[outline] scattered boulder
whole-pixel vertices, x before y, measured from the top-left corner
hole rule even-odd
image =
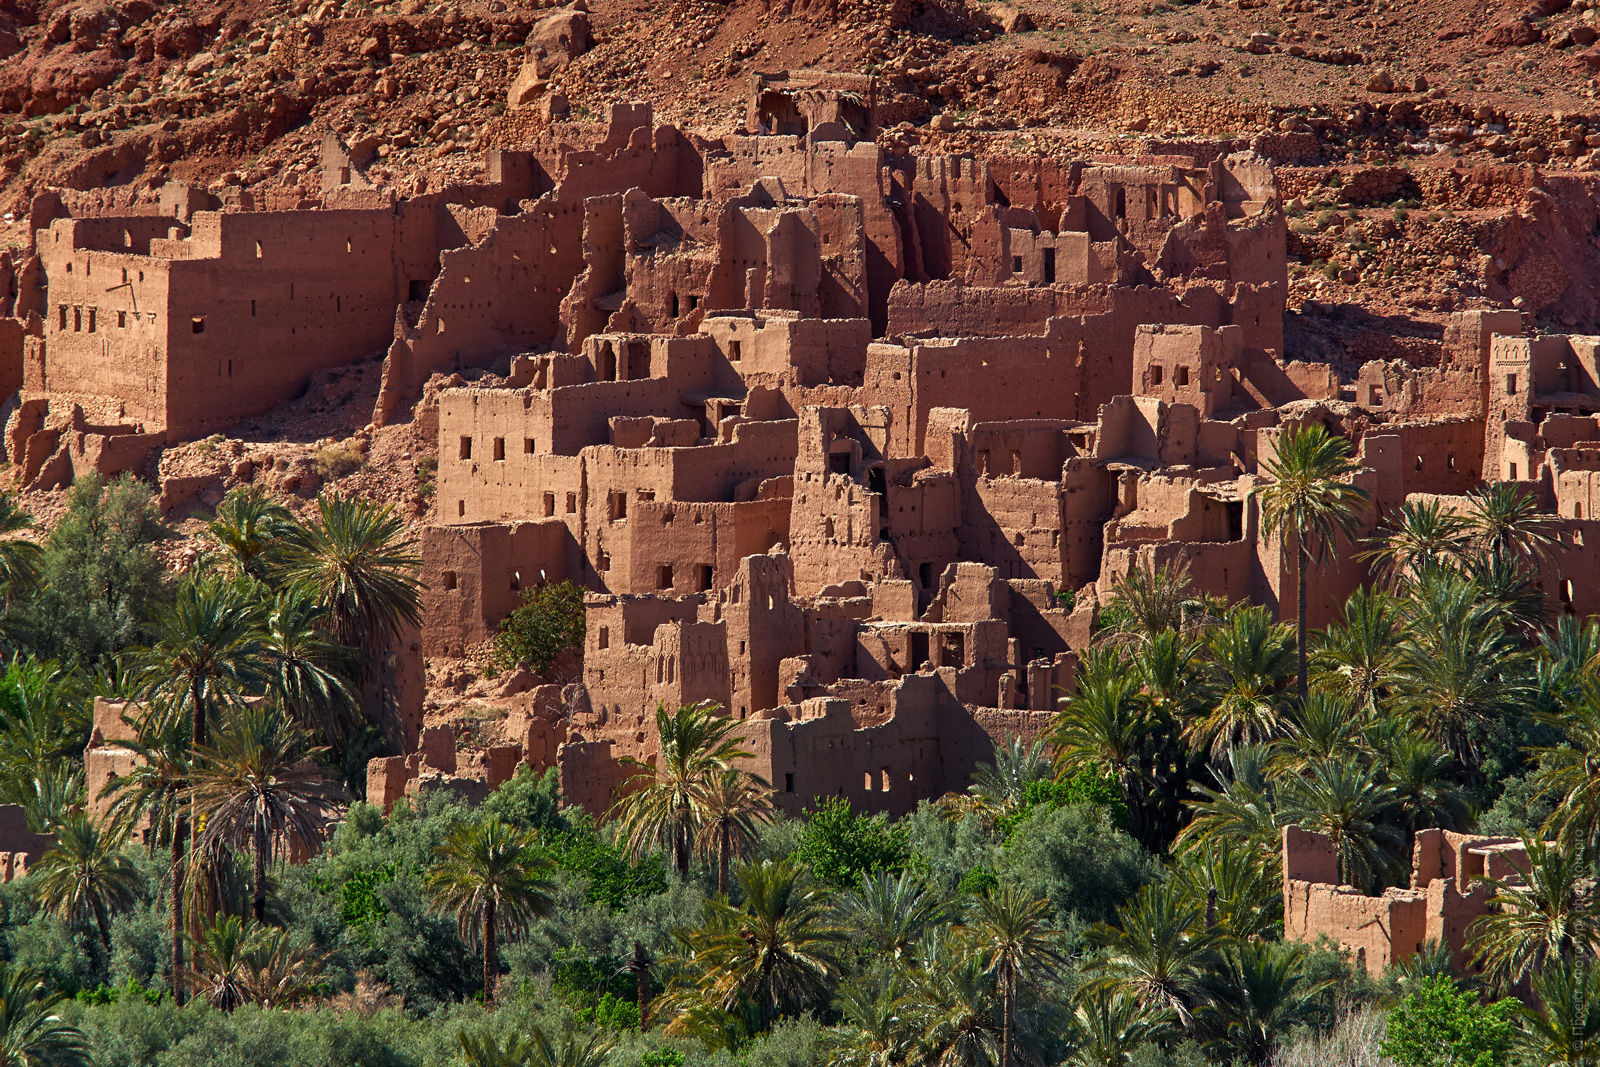
[[[991,6],[987,11],[1003,33],[1021,33],[1034,31],[1037,27],[1033,19],[1023,10],[1013,4],[1004,3]]]
[[[1498,48],[1521,47],[1536,43],[1542,39],[1543,31],[1524,16],[1499,23],[1490,30],[1483,40],[1487,46]]]

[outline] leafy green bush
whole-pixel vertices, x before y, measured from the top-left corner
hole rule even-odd
[[[494,641],[496,662],[506,670],[524,664],[539,675],[548,672],[563,652],[581,647],[585,634],[584,589],[568,580],[542,585],[522,590],[522,604],[503,620]]]
[[[863,873],[880,871],[899,872],[909,859],[905,828],[890,825],[884,815],[856,815],[846,798],[833,798],[811,814],[800,832],[796,857],[809,865],[820,880],[838,887],[855,886]]]
[[[1056,808],[1037,807],[1016,828],[998,861],[996,873],[1002,882],[1021,884],[1051,902],[1063,922],[1075,917],[1087,922],[1111,920],[1117,906],[1158,873],[1154,859],[1130,836],[1115,825],[1106,809],[1096,804],[1073,803]]]
[[[88,664],[104,664],[113,655],[145,640],[155,608],[162,598],[165,568],[151,546],[166,536],[150,487],[127,474],[109,482],[91,473],[77,479],[69,493],[67,512],[46,540],[38,593],[24,609],[42,652]]]
[[[1514,1036],[1515,1002],[1507,998],[1484,1005],[1475,994],[1458,990],[1452,980],[1442,976],[1425,979],[1418,990],[1409,994],[1389,1013],[1388,1031],[1381,1051],[1400,1067],[1432,1067],[1445,1063],[1464,1067],[1502,1067],[1507,1063]]]

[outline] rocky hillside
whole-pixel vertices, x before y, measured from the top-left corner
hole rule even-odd
[[[315,187],[321,137],[332,130],[379,157],[371,176],[405,190],[479,171],[484,146],[525,142],[552,113],[599,117],[613,100],[649,99],[663,117],[713,133],[741,123],[749,72],[808,66],[874,72],[910,105],[892,140],[965,142],[981,152],[1156,151],[1205,139],[1253,148],[1278,164],[1294,228],[1292,355],[1334,358],[1354,344],[1363,354],[1405,355],[1407,333],[1428,337],[1445,311],[1478,304],[1515,305],[1560,327],[1591,326],[1600,318],[1594,168],[1600,157],[1600,107],[1593,98],[1600,65],[1600,12],[1591,0],[1370,0],[1013,0],[996,4],[946,0],[603,0],[561,9],[496,0],[460,4],[410,0],[186,0],[0,0],[0,210],[10,224],[0,243],[25,241],[20,219],[32,195],[51,186],[114,202],[138,199],[169,178],[210,186]]]

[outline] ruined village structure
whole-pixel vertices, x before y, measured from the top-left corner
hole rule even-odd
[[[1293,614],[1294,557],[1263,532],[1249,492],[1285,427],[1318,420],[1352,441],[1372,504],[1364,529],[1410,497],[1458,498],[1487,478],[1528,484],[1560,522],[1564,543],[1543,565],[1544,589],[1576,613],[1600,612],[1600,569],[1581,551],[1600,502],[1600,340],[1533,334],[1519,312],[1457,312],[1429,361],[1366,363],[1355,376],[1283,358],[1287,228],[1272,168],[1258,157],[1207,148],[1136,158],[990,157],[882,147],[873,135],[898,119],[867,79],[801,71],[753,77],[745,132],[713,139],[655,122],[648,106],[617,104],[603,123],[553,122],[526,149],[493,151],[484,181],[404,199],[366,180],[359,154],[329,139],[320,201],[263,202],[169,186],[156,212],[115,216],[85,212],[49,195],[34,202],[33,253],[1,289],[0,374],[8,455],[30,487],[61,486],[83,471],[143,470],[156,447],[202,437],[296,396],[317,371],[382,357],[374,424],[412,420],[437,442],[437,488],[422,539],[425,626],[392,657],[397,678],[484,644],[527,587],[569,578],[589,591],[580,680],[518,691],[500,743],[461,752],[449,727],[424,727],[419,684],[398,705],[409,753],[372,762],[368,797],[384,804],[432,786],[480,796],[526,765],[557,768],[569,800],[602,811],[626,773],[619,759],[654,755],[654,708],[710,700],[739,720],[755,766],[790,812],[831,796],[893,814],[964,784],[995,738],[1038,735],[1067,687],[1106,589],[1134,567],[1185,564],[1200,591]],[[1507,864],[1502,843],[1421,834],[1413,886],[1371,901],[1333,885],[1325,846],[1286,839],[1284,869],[1291,938],[1358,928],[1459,943],[1460,916],[1480,905],[1467,876]],[[1343,543],[1311,581],[1310,624],[1320,627],[1369,574]],[[102,707],[88,761],[92,783],[114,772],[116,716]],[[1404,945],[1349,935],[1371,969],[1404,957]]]

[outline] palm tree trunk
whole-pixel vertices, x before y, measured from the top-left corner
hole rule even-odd
[[[206,743],[208,739],[208,724],[202,696],[203,686],[197,679],[191,686],[192,714],[192,745],[196,748]]]
[[[641,1029],[648,1029],[648,1012],[651,988],[650,984],[649,961],[642,945],[638,940],[633,940],[633,953],[630,965],[636,980],[636,1000],[639,1008]]]
[[[97,899],[94,903],[93,908],[98,929],[109,960],[112,949],[107,916],[103,904]]]
[[[171,847],[171,866],[172,894],[171,898],[172,954],[172,985],[175,1003],[181,1007],[185,1000],[183,980],[184,968],[184,917],[183,910],[184,876],[187,829],[187,821],[180,814],[174,826]]]
[[[486,902],[484,918],[483,943],[484,947],[483,964],[483,982],[484,1002],[486,1007],[492,1005],[494,998],[494,979],[497,971],[496,962],[496,906],[494,900]]]
[[[728,892],[731,840],[731,833],[725,821],[720,828],[718,887],[719,892],[726,896]]]
[[[1001,1067],[1011,1067],[1011,1035],[1013,1008],[1013,999],[1012,984],[1009,978],[1002,981],[1002,1046]]]
[[[690,864],[690,812],[685,808],[680,808],[680,822],[675,831],[675,865],[681,877],[687,880]]]
[[[264,821],[258,816],[254,822],[253,833],[253,879],[254,901],[253,905],[254,917],[258,923],[264,923],[267,891],[266,885],[268,840]]]
[[[1308,571],[1310,563],[1310,555],[1301,541],[1298,546],[1299,563],[1297,581],[1298,590],[1297,619],[1297,689],[1301,706],[1304,707],[1308,697],[1307,638]]]

